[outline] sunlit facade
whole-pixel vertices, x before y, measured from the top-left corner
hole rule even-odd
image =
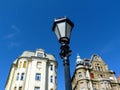
[[[55,58],[52,54],[47,54],[41,49],[37,49],[36,52],[32,52],[28,51],[23,52],[23,54],[14,61],[11,67],[7,81],[5,86],[5,90],[57,90],[57,62]]]
[[[120,84],[116,78],[115,76],[115,72],[111,70],[109,70],[107,64],[105,64],[105,63],[102,59],[102,58],[97,55],[93,55],[91,58],[92,59],[86,59],[88,58],[81,59],[79,55],[77,57],[76,64],[76,68],[72,78],[72,87],[73,89],[71,90],[120,90]]]

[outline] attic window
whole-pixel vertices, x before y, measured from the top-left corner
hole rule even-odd
[[[43,53],[37,53],[38,58],[39,57],[43,57]]]

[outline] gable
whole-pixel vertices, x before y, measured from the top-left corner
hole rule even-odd
[[[108,69],[107,65],[105,63],[102,59],[102,58],[95,54],[95,55],[92,56],[91,60],[91,64],[94,70],[103,71],[107,71]]]

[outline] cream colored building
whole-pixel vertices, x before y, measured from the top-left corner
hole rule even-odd
[[[5,90],[57,90],[57,70],[56,72],[57,66],[57,62],[55,58],[52,54],[47,54],[41,49],[37,49],[36,52],[32,52],[28,51],[23,52],[23,54],[14,61],[11,67],[7,81],[5,86]]]
[[[119,88],[120,83],[118,81],[115,76],[115,72],[111,70],[109,70],[107,64],[105,64],[105,63],[102,59],[102,58],[97,55],[94,55],[90,58],[92,59],[86,59],[88,58],[83,59],[82,60],[78,54],[76,62],[76,68],[74,74],[72,78],[72,86],[73,90],[120,90],[120,86]]]

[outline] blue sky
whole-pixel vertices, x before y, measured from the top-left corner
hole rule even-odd
[[[51,53],[55,55],[57,60],[59,64],[58,69],[58,90],[64,90],[64,78],[63,65],[62,61],[59,56],[60,48],[59,50],[60,45],[57,40],[55,35],[52,31],[52,27],[54,19],[54,18],[58,18],[63,16],[67,16],[68,17],[73,21],[75,26],[74,27],[71,36],[70,47],[72,51],[72,55],[70,58],[71,66],[71,75],[73,74],[75,67],[76,56],[78,52],[80,54],[81,58],[91,58],[92,53],[93,54],[97,54],[102,57],[102,58],[108,65],[109,69],[116,71],[116,75],[117,77],[120,72],[120,60],[119,62],[120,56],[120,4],[119,6],[120,1],[118,0],[0,0],[0,55],[0,90],[4,90],[4,86],[12,63],[17,57],[21,55],[23,51],[27,50],[34,51],[38,48],[43,48],[46,52],[47,53]]]

